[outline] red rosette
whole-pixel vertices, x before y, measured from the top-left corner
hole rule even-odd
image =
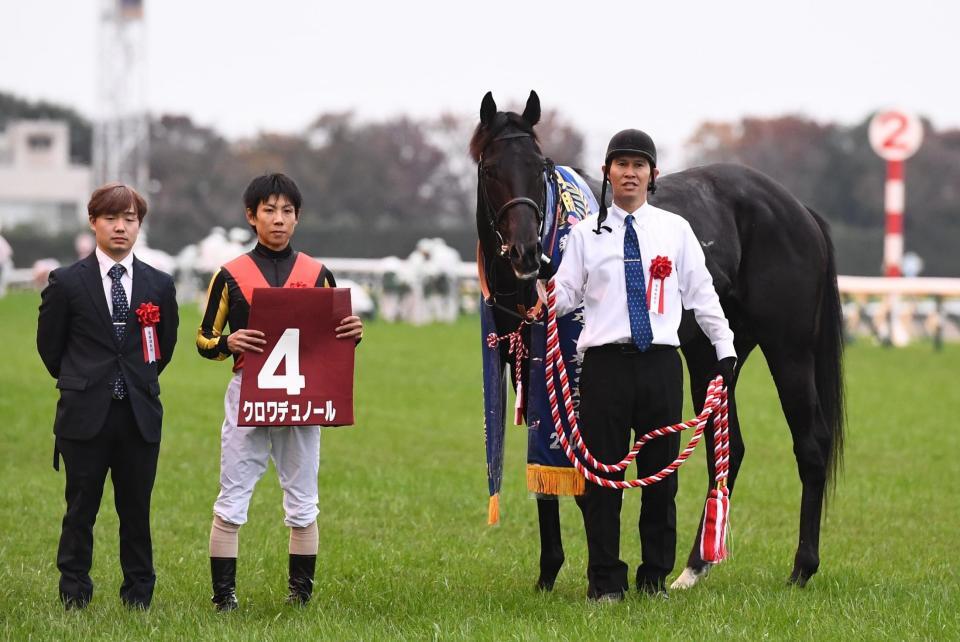
[[[649,310],[654,311],[659,314],[664,314],[665,302],[664,281],[672,272],[672,264],[669,258],[665,256],[657,256],[651,261],[650,270],[650,277],[647,287],[647,305]]]
[[[141,326],[143,354],[145,363],[153,363],[160,359],[160,349],[158,341],[156,327],[160,320],[160,308],[151,302],[144,302],[136,309],[135,313]]]
[[[651,263],[650,270],[651,278],[663,280],[670,276],[672,272],[672,264],[669,258],[664,256],[656,256]]]
[[[159,307],[149,302],[144,302],[136,309],[136,315],[142,327],[143,326],[154,326],[158,324],[160,319],[160,311]]]

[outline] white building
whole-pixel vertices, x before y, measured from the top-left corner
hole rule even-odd
[[[91,188],[91,169],[87,166],[71,165],[69,153],[69,130],[66,122],[46,120],[14,120],[8,122],[7,129],[0,134],[0,227],[7,230],[26,223],[48,232],[56,232],[84,225],[87,218],[86,207]]]

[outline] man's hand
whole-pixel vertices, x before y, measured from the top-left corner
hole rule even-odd
[[[720,374],[723,378],[724,387],[728,387],[733,383],[737,361],[736,357],[731,356],[718,361],[716,366],[715,375]]]
[[[351,338],[358,340],[362,338],[363,331],[362,320],[357,316],[348,316],[341,321],[339,326],[335,330],[336,334],[336,338],[340,339]]]
[[[247,329],[239,329],[229,334],[227,338],[227,345],[228,349],[231,353],[238,354],[249,351],[263,353],[262,345],[266,344],[265,336],[262,331]]]
[[[539,300],[545,305],[548,303],[548,295],[546,287],[547,285],[548,279],[538,279],[536,282],[536,289]]]
[[[538,275],[538,279],[548,280],[554,276],[557,270],[557,266],[553,262],[553,261],[545,257],[541,257]]]

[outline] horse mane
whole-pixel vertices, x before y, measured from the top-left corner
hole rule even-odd
[[[479,162],[483,151],[494,139],[510,126],[530,135],[535,144],[539,147],[539,140],[532,126],[519,114],[512,112],[498,112],[489,126],[481,123],[476,127],[469,144],[469,153],[474,162]]]

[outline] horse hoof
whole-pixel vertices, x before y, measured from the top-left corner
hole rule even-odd
[[[546,560],[541,560],[540,567],[540,574],[535,585],[535,590],[541,592],[549,592],[553,590],[556,579],[565,560],[562,556],[558,558],[553,558]]]
[[[799,569],[795,569],[791,574],[787,582],[787,586],[794,586],[800,588],[805,588],[805,587],[812,576],[812,573],[805,572]]]
[[[541,575],[537,580],[535,587],[535,591],[540,592],[550,592],[554,589],[555,577],[552,579],[546,578]]]
[[[691,588],[701,579],[707,575],[712,565],[708,563],[698,571],[690,567],[685,568],[684,570],[670,586],[671,589],[687,589]]]

